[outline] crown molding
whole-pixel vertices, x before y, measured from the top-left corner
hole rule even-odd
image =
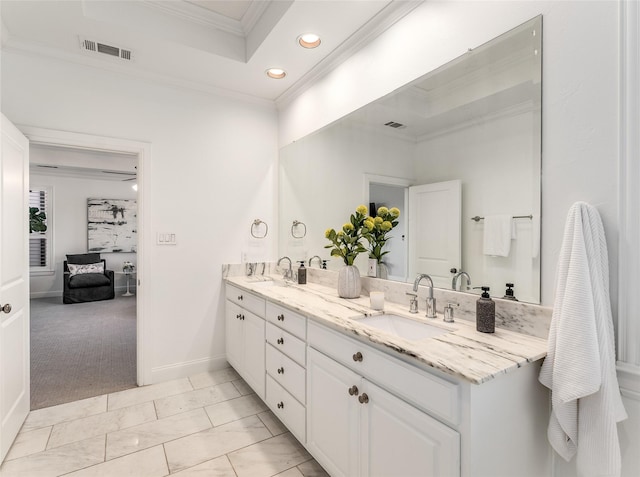
[[[315,83],[324,77],[368,43],[381,34],[424,2],[424,0],[392,0],[392,2],[376,14],[373,18],[341,44],[284,92],[276,98],[275,102],[279,109],[283,109]]]
[[[524,113],[532,111],[540,107],[532,100],[527,100],[516,104],[512,105],[482,116],[482,123],[484,124],[506,118],[518,116]],[[447,128],[443,128],[436,131],[419,136],[415,139],[418,143],[431,140],[464,130],[479,125],[477,118],[472,118],[465,121],[459,122],[452,126]]]
[[[224,16],[196,5],[185,2],[171,2],[151,0],[141,0],[145,6],[182,19],[212,28],[224,31],[245,38],[246,32],[241,22]]]
[[[269,7],[273,0],[254,0],[250,5],[249,9],[245,13],[240,21],[241,26],[246,36],[251,32],[258,22],[264,13]]]
[[[137,68],[131,63],[123,64],[104,60],[83,55],[78,55],[57,50],[38,44],[23,41],[10,36],[2,46],[2,51],[40,58],[45,58],[110,72],[134,79],[146,81],[180,90],[185,90],[205,94],[209,96],[224,97],[275,109],[275,104],[272,100],[215,86],[202,82],[192,81],[174,77],[164,74],[154,73]]]

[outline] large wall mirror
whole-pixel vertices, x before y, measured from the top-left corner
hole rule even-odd
[[[337,269],[343,264],[323,247],[329,243],[323,236],[326,228],[340,228],[359,204],[400,208],[401,218],[387,245],[390,253],[384,256],[386,279],[412,282],[418,272],[431,275],[437,287],[452,289],[452,280],[459,271],[467,272],[473,286],[489,286],[493,297],[503,297],[507,283],[513,284],[514,295],[520,302],[540,303],[541,113],[542,18],[536,17],[328,126],[281,149],[279,197],[279,255],[305,261],[316,255],[328,260],[328,268]],[[362,275],[367,275],[367,254],[360,255],[356,262]],[[467,278],[463,275],[456,280],[456,289],[467,291]]]

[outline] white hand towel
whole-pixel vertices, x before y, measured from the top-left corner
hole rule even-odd
[[[509,256],[512,238],[514,238],[514,225],[512,215],[494,215],[492,216],[486,216],[484,220],[483,252],[485,255],[507,257]]]
[[[548,343],[548,351],[539,376],[540,383],[551,389],[552,409],[548,430],[549,441],[558,454],[568,461],[577,454],[576,462],[579,476],[619,476],[621,471],[621,457],[616,423],[626,418],[616,376],[614,335],[609,293],[609,269],[605,236],[600,216],[595,208],[583,202],[578,202],[571,207],[567,219],[556,275],[556,292]]]

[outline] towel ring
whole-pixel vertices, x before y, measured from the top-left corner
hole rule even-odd
[[[255,219],[251,226],[251,229],[250,229],[252,237],[259,239],[261,239],[266,237],[268,233],[268,227],[267,223],[259,219]],[[265,230],[263,235],[256,234],[256,231],[260,232],[259,231],[259,226],[264,223],[265,229]]]
[[[297,220],[294,220],[292,225],[291,228],[291,235],[295,238],[304,238],[306,235],[307,231],[306,224]],[[302,234],[297,236],[295,231],[297,226],[303,226],[304,230]]]

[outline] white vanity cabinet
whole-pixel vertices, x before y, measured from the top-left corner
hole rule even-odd
[[[460,436],[457,432],[395,395],[383,389],[352,369],[369,360],[371,350],[355,341],[332,332],[314,324],[309,324],[309,335],[307,391],[307,448],[332,476],[388,476],[392,475],[413,476],[460,476]]]
[[[266,308],[266,369],[267,373],[266,382],[266,402],[278,418],[287,426],[300,442],[305,444],[306,438],[306,318],[288,309],[267,301]]]
[[[225,312],[226,340],[226,350],[227,360],[242,377],[261,398],[265,399],[265,299],[252,294],[231,285],[226,284],[226,308]]]

